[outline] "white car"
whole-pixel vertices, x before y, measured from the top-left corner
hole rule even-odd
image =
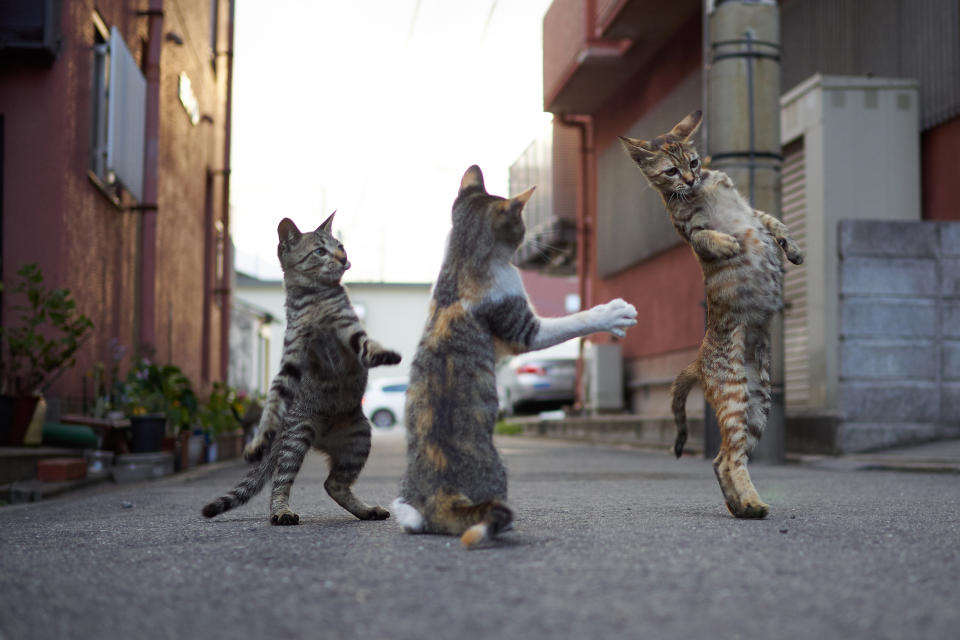
[[[409,378],[381,378],[369,381],[362,402],[364,412],[375,427],[386,429],[392,427],[403,420],[406,392],[409,382]]]

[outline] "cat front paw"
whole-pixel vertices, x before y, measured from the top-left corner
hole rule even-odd
[[[804,260],[804,255],[802,251],[796,243],[791,238],[782,237],[777,238],[777,242],[790,262],[796,265],[802,264]]]
[[[626,329],[637,324],[637,312],[634,306],[619,298],[617,298],[605,304],[594,308],[600,317],[601,330],[609,332],[615,336],[620,337],[625,337]]]
[[[724,259],[733,257],[741,253],[742,249],[740,243],[735,237],[725,234],[718,234],[713,243],[712,251],[717,258]]]
[[[395,351],[386,350],[373,353],[368,360],[368,365],[370,368],[383,365],[394,365],[401,362],[401,355]]]

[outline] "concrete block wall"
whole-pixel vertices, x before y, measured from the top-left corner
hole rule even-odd
[[[839,401],[840,419],[835,447],[844,453],[876,449],[947,437],[960,437],[960,222],[897,222],[852,220],[839,222],[840,271],[839,276]]]

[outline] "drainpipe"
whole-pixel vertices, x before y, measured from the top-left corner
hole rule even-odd
[[[214,267],[215,263],[213,230],[214,224],[214,184],[215,172],[208,167],[205,178],[204,215],[204,240],[203,299],[201,345],[201,382],[205,388],[210,381],[211,375],[211,344]]]
[[[223,246],[223,277],[221,293],[220,378],[225,383],[228,378],[230,333],[232,300],[233,265],[230,223],[230,187],[232,104],[233,55],[234,47],[235,0],[230,0],[228,31],[228,48],[226,52],[227,78],[225,113],[225,137],[223,161],[222,216],[224,233]]]
[[[708,76],[707,115],[710,126],[707,132],[711,166],[728,174],[753,207],[780,218],[781,195],[780,91],[779,9],[775,0],[708,0],[710,44]],[[754,460],[774,463],[783,462],[785,446],[785,414],[783,312],[776,315],[771,325],[771,406],[765,431],[752,456]]]
[[[579,199],[577,205],[577,275],[581,309],[590,309],[592,293],[591,281],[592,271],[591,253],[592,231],[593,222],[592,217],[594,197],[594,183],[592,176],[594,161],[594,133],[592,117],[587,115],[559,115],[559,121],[562,125],[576,127],[580,130],[581,143],[580,154]],[[576,372],[574,408],[579,412],[585,408],[585,402],[583,386],[584,368],[584,352],[585,338],[580,338],[579,342]]]
[[[146,80],[145,144],[143,178],[142,203],[139,207],[142,211],[140,241],[140,289],[137,357],[154,356],[156,349],[156,298],[158,183],[158,147],[159,125],[160,61],[163,38],[163,0],[150,0],[148,9],[145,13],[148,19],[148,37],[143,70]]]

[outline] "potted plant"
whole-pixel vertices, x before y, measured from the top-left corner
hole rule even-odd
[[[123,393],[126,411],[131,421],[131,451],[136,453],[161,450],[165,436],[175,437],[181,432],[189,429],[197,408],[197,401],[189,379],[176,365],[158,365],[144,359],[137,368],[129,372]]]
[[[25,302],[11,306],[19,314],[15,325],[0,327],[0,340],[2,344],[2,358],[0,368],[0,425],[9,431],[0,435],[0,443],[16,446],[22,444],[26,430],[41,395],[66,369],[74,365],[76,352],[89,337],[93,324],[89,318],[79,312],[68,288],[49,289],[44,285],[42,272],[37,264],[26,264],[17,271],[19,278],[9,293],[25,298]],[[0,282],[0,292],[5,289]]]
[[[235,390],[220,382],[214,382],[208,399],[200,408],[198,415],[198,420],[209,441],[208,454],[209,462],[237,457],[241,454],[243,445],[243,432],[241,424],[235,412],[238,408],[243,409],[243,402],[239,401]]]

